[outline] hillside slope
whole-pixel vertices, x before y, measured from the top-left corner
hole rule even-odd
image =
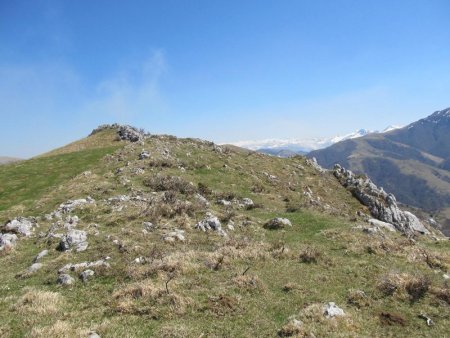
[[[450,263],[450,242],[431,236],[405,237],[400,233],[367,223],[369,211],[329,172],[323,171],[305,157],[283,159],[194,139],[181,139],[171,136],[140,136],[130,143],[126,134],[119,142],[115,136],[100,147],[78,149],[72,146],[69,151],[25,161],[27,170],[10,166],[0,167],[0,175],[10,181],[1,194],[2,201],[14,201],[1,210],[0,245],[0,331],[2,337],[87,337],[94,332],[102,337],[275,337],[360,337],[443,336],[448,335],[450,296],[446,280]],[[42,172],[58,173],[58,178],[47,182],[34,192],[34,186],[43,182]],[[103,127],[81,143],[91,143],[90,137],[116,132],[116,127]],[[15,189],[25,178],[24,197],[16,197]],[[435,323],[427,326],[428,316]]]
[[[439,215],[444,226],[444,232],[450,235],[450,219],[445,216],[450,208],[450,172],[448,164],[450,160],[450,108],[435,113],[403,128],[383,134],[375,134],[356,139],[344,141],[325,149],[311,152],[308,156],[316,158],[319,164],[329,168],[338,163],[358,173],[365,173],[378,185],[382,186],[386,191],[394,193],[402,203],[423,209],[432,214]]]

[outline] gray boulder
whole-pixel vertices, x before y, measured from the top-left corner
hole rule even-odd
[[[49,251],[46,249],[42,251],[33,259],[33,263],[37,263],[39,261],[48,254]]]
[[[67,274],[60,274],[57,279],[57,284],[65,286],[71,285],[75,283],[75,279],[74,278]]]
[[[18,235],[6,233],[8,234],[1,234],[0,232],[0,251],[6,250],[12,248],[13,248],[16,246],[17,238],[18,240],[17,236]]]
[[[149,156],[151,156],[149,152],[145,150],[143,150],[139,155],[139,159],[142,160],[149,158],[151,157]]]
[[[196,224],[195,228],[205,232],[210,230],[214,231],[218,233],[222,236],[227,236],[226,232],[223,230],[220,222],[218,218],[210,213],[211,212],[207,212],[205,218],[201,221]]]
[[[340,308],[333,302],[329,302],[329,303],[325,305],[323,309],[324,311],[324,315],[326,318],[330,318],[337,317],[345,316],[344,310]]]
[[[43,264],[41,263],[36,263],[32,264],[28,269],[27,272],[28,274],[32,274],[36,272],[43,267]]]
[[[30,218],[20,217],[18,217],[14,219],[10,221],[9,221],[4,225],[3,230],[7,232],[11,232],[19,235],[26,236],[31,236],[33,233],[34,229],[37,225],[36,221],[34,219]]]
[[[84,284],[85,283],[88,282],[95,274],[95,272],[93,270],[87,269],[80,274],[80,278]]]
[[[72,249],[73,247],[78,252],[84,251],[87,249],[88,245],[87,239],[87,235],[86,231],[71,229],[67,232],[67,234],[63,236],[62,237],[58,247],[58,250],[63,251],[67,251]]]
[[[278,217],[278,218],[271,219],[271,220],[267,222],[264,226],[266,229],[270,229],[274,230],[281,229],[288,227],[293,227],[289,219],[283,218]]]

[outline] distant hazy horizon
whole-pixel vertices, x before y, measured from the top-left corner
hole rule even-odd
[[[142,127],[150,132],[202,138],[222,143],[244,140],[328,137],[347,134],[359,129],[381,130],[390,125],[405,125],[450,106],[450,23],[447,17],[450,12],[450,1],[378,1],[229,1],[225,2],[197,1],[131,1],[127,2],[101,1],[19,1],[2,1],[0,5],[0,118],[2,129],[0,136],[0,155],[26,158],[49,150],[85,136],[99,124],[118,122]]]

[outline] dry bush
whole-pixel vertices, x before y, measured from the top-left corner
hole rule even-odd
[[[377,287],[377,288],[382,294],[386,296],[390,296],[394,295],[395,292],[400,289],[405,285],[405,279],[408,278],[408,275],[404,274],[393,273],[389,273],[389,274],[382,276],[378,282]]]
[[[208,302],[208,309],[217,316],[223,316],[227,314],[236,313],[239,309],[240,303],[238,298],[231,296],[225,295],[221,295],[217,297],[209,297]]]
[[[289,292],[299,289],[299,285],[298,284],[289,282],[290,283],[285,284],[282,288],[282,291],[287,292]]]
[[[198,193],[205,197],[207,196],[211,196],[213,192],[207,185],[201,182],[199,182],[197,187]]]
[[[364,291],[358,290],[350,290],[348,294],[347,299],[348,304],[356,306],[357,308],[361,308],[370,306],[371,302],[369,297],[366,295]]]
[[[288,258],[292,258],[290,251],[286,245],[286,243],[282,241],[280,241],[272,245],[272,247],[270,250],[273,258],[279,259]]]
[[[424,249],[421,249],[420,252],[421,255],[426,264],[432,269],[439,269],[443,271],[447,271],[448,267],[447,263],[446,263],[444,258],[434,253],[428,251]]]
[[[154,191],[175,191],[184,194],[189,195],[195,193],[195,187],[191,184],[180,177],[174,176],[157,175],[143,181],[143,185],[150,188]]]
[[[18,301],[14,306],[14,310],[20,314],[25,315],[29,314],[38,315],[51,315],[57,313],[63,303],[63,297],[59,293],[46,291],[42,291],[33,289],[29,289]]]
[[[160,168],[171,168],[176,167],[176,165],[175,161],[167,159],[158,159],[152,158],[148,163],[149,167]]]
[[[248,275],[240,275],[233,278],[233,281],[237,286],[240,289],[248,291],[264,291],[266,288],[265,284],[256,276]]]
[[[382,325],[389,326],[395,325],[404,326],[406,325],[406,321],[404,317],[403,316],[399,314],[386,312],[382,312],[379,316],[380,321]]]
[[[309,246],[302,250],[299,256],[301,262],[310,264],[311,263],[318,263],[319,258],[321,257],[321,253],[318,249],[314,247]]]
[[[409,295],[412,302],[418,301],[420,299],[426,294],[430,287],[431,283],[430,279],[426,276],[417,276],[419,277],[414,277],[408,280],[407,281],[405,287],[406,290]]]
[[[55,338],[80,337],[87,337],[90,331],[89,330],[76,327],[72,326],[69,322],[57,320],[53,325],[42,327],[33,327],[28,337],[35,338],[45,338],[50,337]]]
[[[410,300],[414,302],[420,299],[426,294],[430,287],[431,283],[430,279],[426,276],[421,274],[417,274],[413,276],[405,273],[401,274],[397,273],[390,273],[383,276],[379,281],[377,286],[378,290],[382,292],[386,296],[391,296],[398,293],[406,292]]]
[[[186,313],[187,308],[193,305],[192,299],[187,297],[182,296],[174,292],[167,292],[166,287],[156,287],[149,279],[141,282],[128,285],[114,292],[112,296],[113,298],[113,307],[116,312],[129,314],[142,315],[150,315],[155,318],[162,317],[163,307],[167,309],[166,316],[170,317],[176,315],[182,315]]]
[[[450,291],[448,285],[446,285],[446,286],[442,288],[434,287],[430,288],[430,293],[436,297],[438,299],[450,305]]]
[[[278,337],[303,337],[305,336],[305,332],[303,330],[301,321],[291,320],[277,332]]]

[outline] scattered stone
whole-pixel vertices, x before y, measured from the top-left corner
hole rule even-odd
[[[149,156],[151,156],[149,152],[145,150],[143,150],[139,155],[139,159],[142,160],[149,158],[151,157]]]
[[[277,217],[279,218],[275,218],[267,222],[264,226],[266,229],[270,229],[274,230],[281,229],[288,227],[292,227],[291,221],[285,218],[281,218]]]
[[[107,258],[92,262],[85,262],[74,264],[67,264],[60,269],[59,268],[58,273],[65,273],[69,271],[78,271],[82,269],[85,269],[98,267],[102,266],[108,268],[110,268],[110,264],[106,261],[110,258],[108,256]]]
[[[449,280],[450,279],[450,275],[448,274],[443,274],[443,278],[446,280]]]
[[[89,279],[94,276],[95,272],[93,270],[87,269],[80,274],[80,278],[84,284],[85,283],[88,282]]]
[[[233,203],[232,202],[224,199],[219,199],[221,200],[217,200],[217,204],[220,205],[225,206],[229,206]]]
[[[10,249],[16,246],[17,239],[18,239],[16,235],[14,234],[1,234],[0,232],[0,251]]]
[[[314,156],[312,159],[308,159],[306,160],[306,164],[312,167],[318,171],[318,172],[322,173],[326,172],[326,169],[325,169],[319,165],[316,158]]]
[[[69,213],[75,209],[85,205],[87,204],[91,204],[95,203],[95,200],[88,196],[86,199],[69,200],[66,202],[61,204],[57,210],[55,214],[55,216],[57,212],[68,213]]]
[[[205,206],[209,206],[210,204],[206,198],[200,194],[197,193],[195,196],[195,197],[199,202]]]
[[[36,221],[32,218],[18,217],[8,222],[4,225],[3,229],[4,231],[14,233],[20,235],[27,236],[31,236],[33,233],[35,227],[37,227],[37,225]]]
[[[196,224],[196,229],[199,229],[205,232],[209,230],[215,231],[219,233],[222,236],[227,236],[226,232],[222,229],[221,224],[218,218],[210,213],[211,212],[207,212],[206,215],[205,219],[204,219]]]
[[[246,208],[250,208],[254,206],[254,201],[249,198],[243,198],[240,204],[241,205]]]
[[[396,230],[395,226],[390,223],[385,222],[375,219],[369,219],[369,224],[370,224],[378,228],[383,228],[389,230],[387,231],[395,232]]]
[[[429,234],[429,232],[416,216],[409,212],[401,210],[398,206],[394,195],[386,193],[382,188],[378,188],[369,178],[363,178],[355,176],[351,171],[341,167],[340,165],[336,164],[333,171],[334,175],[342,185],[352,192],[353,194],[360,202],[368,207],[373,217],[380,221],[391,224],[399,231],[409,236],[417,232],[424,234]]]
[[[49,251],[46,249],[42,251],[33,259],[33,263],[36,263],[48,254]]]
[[[62,285],[64,286],[71,285],[76,282],[74,278],[67,274],[60,274],[57,279],[57,284]]]
[[[227,228],[232,231],[235,229],[235,225],[234,221],[230,220],[227,225]]]
[[[127,202],[131,200],[130,196],[126,195],[119,195],[117,196],[113,196],[115,197],[108,198],[107,202],[110,204],[113,203]]]
[[[144,231],[145,230],[149,232],[153,232],[157,227],[153,223],[149,222],[143,222]]]
[[[43,264],[41,263],[36,263],[32,264],[29,268],[28,267],[27,274],[32,274],[36,272],[37,271],[42,268]]]
[[[427,326],[431,326],[435,324],[434,323],[431,318],[424,314],[420,314],[419,317],[420,318],[424,319],[425,321],[426,319]]]
[[[62,236],[61,240],[58,247],[58,250],[63,251],[67,251],[72,249],[74,247],[77,252],[85,251],[87,249],[88,245],[87,239],[87,235],[86,231],[72,229],[67,232],[67,234]]]
[[[118,136],[119,136],[121,140],[127,140],[131,142],[136,142],[143,141],[146,137],[147,135],[144,130],[133,127],[128,125],[112,125],[117,127]]]
[[[343,310],[344,309],[339,308],[334,302],[330,302],[324,306],[324,315],[326,318],[330,318],[344,316],[345,314]]]
[[[88,338],[100,338],[102,337],[95,332],[93,332],[89,334]]]
[[[175,229],[175,230],[163,235],[162,238],[164,241],[168,242],[172,242],[179,241],[183,242],[185,241],[184,230]]]

